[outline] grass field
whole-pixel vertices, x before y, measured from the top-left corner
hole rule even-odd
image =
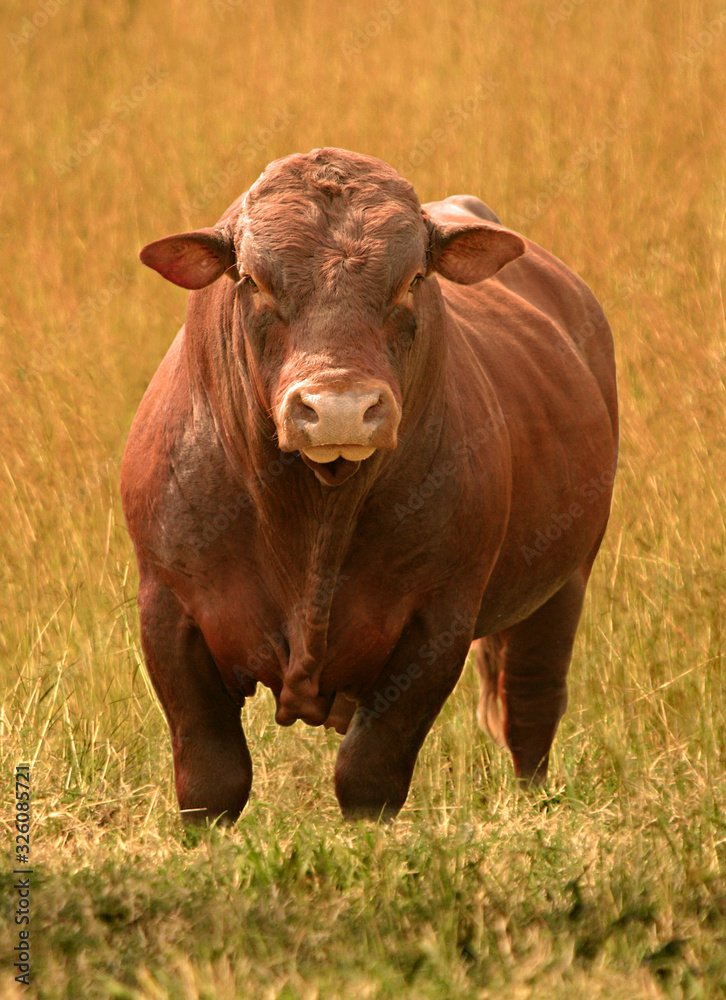
[[[0,317],[0,625],[3,797],[0,879],[15,907],[13,774],[16,763],[32,762],[31,986],[14,982],[18,929],[11,919],[0,922],[0,995],[8,1000],[121,1000],[571,998],[713,998],[726,996],[726,419],[726,136],[726,10],[718,0],[544,0],[438,3],[283,0],[6,2],[2,6],[2,299]],[[622,455],[610,529],[593,576],[571,676],[570,707],[561,726],[545,793],[529,797],[517,791],[509,764],[475,725],[476,684],[470,664],[422,751],[408,804],[392,829],[342,823],[331,786],[337,736],[304,727],[276,728],[269,694],[261,692],[243,711],[256,774],[251,804],[234,830],[185,836],[178,819],[166,725],[143,670],[135,604],[136,568],[117,497],[119,465],[132,414],[184,315],[186,295],[137,263],[137,249],[151,238],[211,224],[273,157],[331,144],[380,156],[408,175],[423,200],[466,191],[482,196],[509,223],[555,252],[584,276],[606,307],[617,341],[622,417]]]

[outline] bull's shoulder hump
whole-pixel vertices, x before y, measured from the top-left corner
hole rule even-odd
[[[138,424],[142,425],[150,421],[161,420],[168,425],[173,424],[182,417],[188,406],[190,397],[185,346],[185,326],[182,326],[171,344],[148,385],[140,404],[132,428],[132,433]]]
[[[501,220],[491,208],[478,198],[472,195],[454,195],[440,201],[426,203],[422,207],[435,222],[459,224],[470,222],[488,221],[501,224]]]

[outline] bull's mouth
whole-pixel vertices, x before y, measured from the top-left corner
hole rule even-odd
[[[361,462],[371,456],[376,449],[372,447],[353,445],[326,445],[324,446],[311,446],[301,451],[301,456],[306,464],[313,470],[319,481],[328,486],[339,486],[357,472]]]

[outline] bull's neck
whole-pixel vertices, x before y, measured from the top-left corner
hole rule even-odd
[[[261,451],[265,449],[270,434],[269,421],[259,405],[254,405],[254,394],[239,313],[235,283],[227,279],[222,279],[209,287],[190,294],[185,335],[187,365],[191,376],[195,407],[202,408],[212,419],[217,436],[224,450],[231,473],[245,490],[251,490],[254,500],[256,473],[260,468]]]
[[[429,297],[410,356],[403,398],[403,416],[399,430],[399,443],[384,471],[385,480],[404,471],[406,480],[415,481],[417,476],[424,476],[437,456],[446,418],[446,392],[448,357],[447,317],[442,296],[437,285],[429,289]]]
[[[257,561],[272,571],[269,575],[270,596],[279,610],[280,620],[270,622],[272,632],[286,637],[287,643],[273,642],[279,659],[284,689],[293,692],[304,680],[317,694],[317,680],[326,651],[331,604],[339,585],[340,568],[347,552],[364,497],[360,490],[323,488],[297,454],[283,454],[278,447],[273,422],[260,403],[254,384],[254,363],[249,359],[232,283],[220,282],[190,297],[185,337],[188,366],[192,380],[195,409],[202,409],[212,422],[233,479],[247,497],[255,519],[254,540]]]

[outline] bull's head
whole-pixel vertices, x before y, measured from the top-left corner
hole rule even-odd
[[[491,222],[439,225],[424,213],[412,187],[392,168],[379,160],[335,149],[323,149],[274,161],[247,193],[237,212],[228,212],[216,227],[168,237],[143,247],[140,260],[176,284],[189,289],[202,289],[226,273],[236,284],[237,308],[259,402],[273,418],[281,451],[298,451],[323,484],[339,485],[378,450],[395,450],[414,357],[423,358],[420,342],[444,337],[444,316],[438,284],[432,274],[466,285],[485,280],[525,250],[521,237]]]

